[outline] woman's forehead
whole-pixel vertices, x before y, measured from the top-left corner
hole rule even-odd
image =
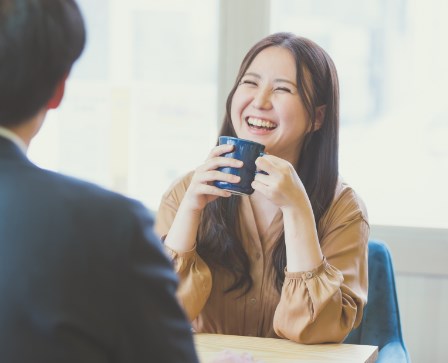
[[[244,74],[249,73],[264,75],[271,74],[277,78],[296,79],[296,62],[294,57],[290,50],[284,47],[270,46],[259,52],[248,66]]]

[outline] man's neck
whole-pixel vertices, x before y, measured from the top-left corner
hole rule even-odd
[[[4,127],[0,125],[0,137],[6,138],[7,139],[14,143],[25,155],[27,151],[27,146],[25,143],[19,136],[9,129]]]
[[[46,115],[47,110],[43,109],[34,116],[28,120],[16,126],[10,127],[1,127],[2,134],[9,139],[14,142],[26,153],[31,141],[40,129],[42,125]]]

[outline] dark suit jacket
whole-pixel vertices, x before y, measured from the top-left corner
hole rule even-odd
[[[0,136],[0,363],[85,363],[122,362],[131,363],[144,362],[166,363],[197,362],[189,325],[175,298],[177,279],[158,239],[152,232],[153,219],[142,204],[89,183],[41,169],[31,163],[12,142]]]

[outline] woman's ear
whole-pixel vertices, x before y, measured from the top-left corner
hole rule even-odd
[[[325,118],[326,109],[326,105],[321,105],[316,108],[316,116],[314,126],[314,131],[315,131],[319,130],[322,126]]]
[[[66,74],[57,84],[54,92],[53,95],[47,104],[47,109],[56,109],[60,104],[63,98],[65,89],[65,83],[68,76],[68,74]]]

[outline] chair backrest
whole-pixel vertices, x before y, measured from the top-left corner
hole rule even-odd
[[[397,363],[401,362],[410,363],[409,356],[402,335],[398,303],[395,284],[394,271],[391,255],[385,242],[380,241],[370,240],[368,244],[368,269],[369,277],[368,302],[365,308],[363,318],[359,327],[351,332],[344,342],[354,344],[376,345],[379,349],[379,354],[377,362],[392,362]]]

